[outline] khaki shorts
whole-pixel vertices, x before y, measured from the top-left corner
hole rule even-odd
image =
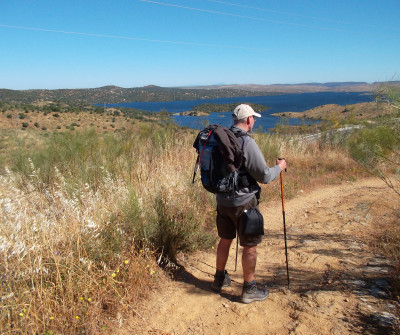
[[[255,197],[244,205],[236,207],[217,206],[217,216],[216,221],[217,223],[218,237],[231,240],[236,238],[237,227],[239,232],[241,231],[241,217],[244,211],[254,207],[258,207],[258,201],[256,197]],[[262,242],[262,235],[243,235],[239,234],[239,240],[241,246],[254,246]]]

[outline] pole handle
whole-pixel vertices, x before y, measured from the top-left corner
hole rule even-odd
[[[278,158],[278,160],[285,160],[285,158]],[[285,168],[285,172],[287,172],[287,168]]]

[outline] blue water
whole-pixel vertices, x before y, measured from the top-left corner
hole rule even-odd
[[[283,121],[279,118],[269,114],[276,113],[301,112],[321,105],[330,104],[338,104],[343,105],[365,102],[371,102],[373,97],[369,94],[356,92],[319,92],[315,93],[287,94],[263,96],[225,98],[201,100],[158,102],[137,102],[106,105],[112,107],[126,107],[135,108],[151,112],[159,112],[163,110],[173,113],[178,113],[191,110],[194,106],[205,103],[216,103],[220,104],[233,103],[254,103],[266,105],[269,109],[261,113],[262,117],[256,120],[255,128],[259,129],[261,127],[264,132]],[[196,129],[202,129],[207,121],[211,124],[218,124],[229,127],[232,123],[231,112],[225,112],[223,113],[212,113],[208,116],[204,117],[173,115],[173,119],[179,125]],[[306,124],[314,123],[319,121],[296,119],[289,119],[284,121],[286,124],[295,125],[299,125],[306,121]]]

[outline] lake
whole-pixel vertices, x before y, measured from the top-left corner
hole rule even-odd
[[[262,96],[246,97],[242,97],[181,101],[157,102],[138,102],[107,105],[109,107],[124,107],[135,108],[151,112],[159,112],[163,110],[173,113],[178,113],[191,110],[194,106],[205,103],[227,104],[232,103],[254,103],[266,105],[269,109],[261,113],[262,117],[257,119],[255,128],[259,129],[261,127],[264,132],[282,122],[281,118],[270,115],[276,113],[301,112],[321,105],[330,104],[338,104],[343,105],[374,101],[372,95],[368,92],[318,92],[314,93],[286,94]],[[225,112],[223,113],[212,113],[208,116],[203,117],[174,115],[173,119],[179,125],[195,129],[202,129],[207,121],[211,124],[219,124],[228,127],[232,124],[231,112]],[[306,124],[314,123],[319,121],[296,119],[289,119],[284,122],[293,125],[299,125],[306,120]]]

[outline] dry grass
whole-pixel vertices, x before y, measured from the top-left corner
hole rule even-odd
[[[93,192],[87,184],[71,193],[66,186],[63,176],[57,173],[57,177],[51,185],[45,186],[41,184],[33,165],[31,165],[31,174],[21,187],[19,176],[10,172],[0,178],[0,194],[2,213],[0,232],[0,249],[2,253],[1,272],[2,319],[1,332],[60,333],[77,333],[83,329],[95,333],[108,326],[105,316],[110,315],[114,317],[124,311],[135,311],[136,301],[152,286],[158,273],[157,267],[150,251],[139,251],[133,248],[134,236],[125,236],[126,229],[118,217],[122,204],[126,203],[129,193],[127,186],[122,180],[113,180],[105,173],[102,187]]]
[[[175,257],[178,252],[194,250],[200,246],[213,244],[213,238],[200,229],[211,222],[204,219],[204,208],[209,209],[207,203],[196,203],[195,198],[207,202],[211,197],[190,185],[190,170],[187,165],[191,150],[189,143],[180,140],[175,130],[170,135],[166,129],[158,130],[150,126],[134,134],[127,134],[119,141],[89,133],[84,133],[97,159],[78,164],[87,153],[83,148],[76,149],[76,156],[65,169],[66,161],[59,157],[51,162],[51,173],[42,173],[50,170],[46,164],[50,162],[31,150],[32,157],[36,157],[37,167],[28,156],[19,169],[12,171],[5,169],[0,179],[0,206],[1,214],[0,237],[1,263],[0,267],[1,283],[1,333],[13,332],[46,333],[78,333],[83,332],[95,334],[118,327],[124,313],[140,314],[137,308],[148,290],[152,288],[163,274],[157,263]],[[74,137],[66,136],[64,140],[74,148]],[[112,175],[102,164],[108,161],[113,170]],[[91,176],[80,169],[97,172]],[[40,152],[47,150],[46,145],[43,149],[35,148]],[[119,149],[124,152],[120,155],[116,154]],[[108,145],[115,151],[110,152]]]
[[[200,185],[200,177],[192,186],[192,175],[196,154],[192,146],[196,133],[169,125],[141,124],[136,130],[113,134],[101,134],[85,131],[70,136],[71,132],[37,138],[33,143],[41,143],[26,151],[23,137],[17,139],[9,132],[7,142],[22,144],[20,151],[7,152],[7,148],[17,149],[18,144],[4,148],[2,156],[11,170],[2,167],[0,179],[0,248],[2,260],[0,264],[1,288],[1,333],[39,333],[43,334],[70,333],[96,334],[100,332],[113,333],[123,323],[124,315],[131,312],[140,318],[139,307],[143,298],[164,276],[159,266],[175,259],[178,253],[212,246],[214,242],[215,199],[213,195],[206,192]],[[292,197],[305,190],[364,176],[340,145],[320,142],[307,143],[265,134],[254,134],[270,166],[278,156],[288,159],[288,171],[285,175],[285,196]],[[280,198],[279,182],[263,188],[262,199]]]
[[[274,165],[276,157],[283,157],[287,160],[288,166],[287,172],[283,174],[285,189],[285,197],[290,198],[294,197],[306,191],[332,184],[338,184],[344,181],[350,181],[367,176],[366,172],[354,162],[340,142],[321,140],[308,143],[290,136],[279,136],[260,134],[255,134],[255,140],[259,145],[266,159],[268,165]],[[280,187],[279,183],[263,186],[262,187],[265,199],[278,199],[280,196]]]

